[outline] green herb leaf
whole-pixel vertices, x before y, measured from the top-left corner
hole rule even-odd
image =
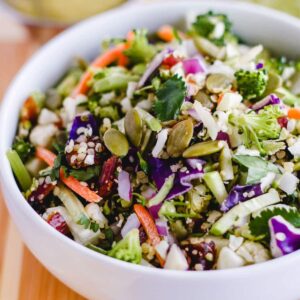
[[[17,136],[12,146],[12,149],[16,151],[20,157],[23,162],[27,162],[26,161],[34,152],[34,146],[28,142],[27,142],[23,139]]]
[[[90,167],[83,169],[73,169],[69,170],[69,175],[81,181],[87,181],[93,178],[94,177],[99,176],[100,172],[100,167],[98,166],[93,166],[95,167]]]
[[[171,120],[176,118],[179,113],[181,107],[185,97],[186,91],[185,83],[179,76],[175,75],[162,84],[158,90],[156,94],[157,100],[154,106],[154,110],[158,118],[162,121],[166,121]]]
[[[248,170],[247,178],[246,179],[246,184],[253,184],[258,182],[270,172],[279,173],[279,169],[273,164],[261,158],[261,157],[245,155],[235,155],[232,159],[240,165],[244,167]]]
[[[289,222],[296,227],[300,227],[300,213],[295,209],[288,210],[285,208],[280,207],[276,207],[274,208],[270,208],[265,210],[260,213],[260,215],[251,220],[249,224],[249,228],[251,232],[251,234],[262,239],[269,240],[270,236],[268,223],[269,219],[275,216],[282,216],[285,220]]]
[[[83,214],[82,214],[78,222],[78,224],[83,225],[85,229],[89,228],[90,224],[90,222],[91,222],[89,218],[88,218]]]

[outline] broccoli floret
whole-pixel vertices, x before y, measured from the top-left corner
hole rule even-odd
[[[252,71],[246,70],[240,70],[235,73],[235,76],[237,84],[237,88],[240,94],[245,98],[249,100],[253,100],[258,99],[263,96],[267,86],[268,76],[268,75],[265,69],[261,69],[263,70]]]
[[[147,30],[135,30],[134,33],[134,38],[132,41],[130,47],[123,53],[134,63],[140,63],[149,62],[155,54],[155,49],[153,45],[149,44],[147,37]]]
[[[208,13],[197,16],[196,21],[192,25],[193,30],[199,35],[209,40],[218,46],[222,46],[226,44],[227,39],[233,41],[231,40],[237,40],[231,32],[232,25],[227,16],[223,14],[219,14],[209,11]]]
[[[117,259],[132,263],[139,264],[141,263],[142,256],[142,252],[140,244],[139,233],[138,229],[133,229],[120,241],[109,251],[108,255]]]
[[[266,152],[261,142],[270,139],[277,139],[279,136],[281,131],[281,127],[278,122],[278,118],[284,115],[279,106],[277,105],[270,105],[265,107],[258,113],[252,111],[249,113],[237,115],[232,113],[229,117],[229,121],[231,124],[236,126],[243,131],[244,136],[244,140],[246,147],[250,147],[254,143],[258,149],[262,153],[260,154],[265,154]]]
[[[12,146],[13,150],[15,150],[18,154],[23,162],[26,162],[29,157],[34,153],[34,146],[28,142],[24,141],[22,138],[18,137],[17,136]]]

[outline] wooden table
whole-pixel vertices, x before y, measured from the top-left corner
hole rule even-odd
[[[1,193],[0,194],[0,300],[61,300],[59,299],[67,300],[71,299],[76,300],[83,298],[68,288],[51,275],[33,256],[22,242],[18,233],[7,212]],[[0,12],[0,98],[1,100],[6,88],[13,77],[20,67],[33,52],[51,37],[57,33],[57,30],[49,29],[40,30],[32,28],[24,28],[12,23],[1,24],[2,20]],[[1,26],[3,30],[10,30],[8,35],[5,31],[1,31]]]

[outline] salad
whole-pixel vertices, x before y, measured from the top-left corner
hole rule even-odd
[[[34,92],[26,99],[21,110],[17,133],[11,149],[6,153],[20,188],[30,206],[51,226],[74,241],[102,254],[131,263],[166,269],[199,271],[232,268],[258,263],[292,253],[300,248],[300,199],[298,174],[300,167],[300,63],[283,57],[275,57],[261,45],[249,46],[232,32],[232,24],[226,15],[210,11],[204,14],[188,17],[186,32],[166,24],[150,35],[144,28],[130,31],[126,38],[115,38],[103,41],[101,54],[90,64],[78,58],[54,87],[44,92]]]

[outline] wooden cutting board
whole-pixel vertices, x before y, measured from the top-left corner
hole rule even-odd
[[[3,197],[0,191],[0,300],[68,300],[70,299],[75,300],[84,299],[55,278],[37,261],[22,242],[16,229],[9,216],[3,200]],[[20,67],[34,51],[50,38],[59,31],[51,29],[46,29],[42,30],[30,28],[25,28],[11,22],[5,18],[0,14],[0,98],[1,100],[6,88],[13,77]]]

